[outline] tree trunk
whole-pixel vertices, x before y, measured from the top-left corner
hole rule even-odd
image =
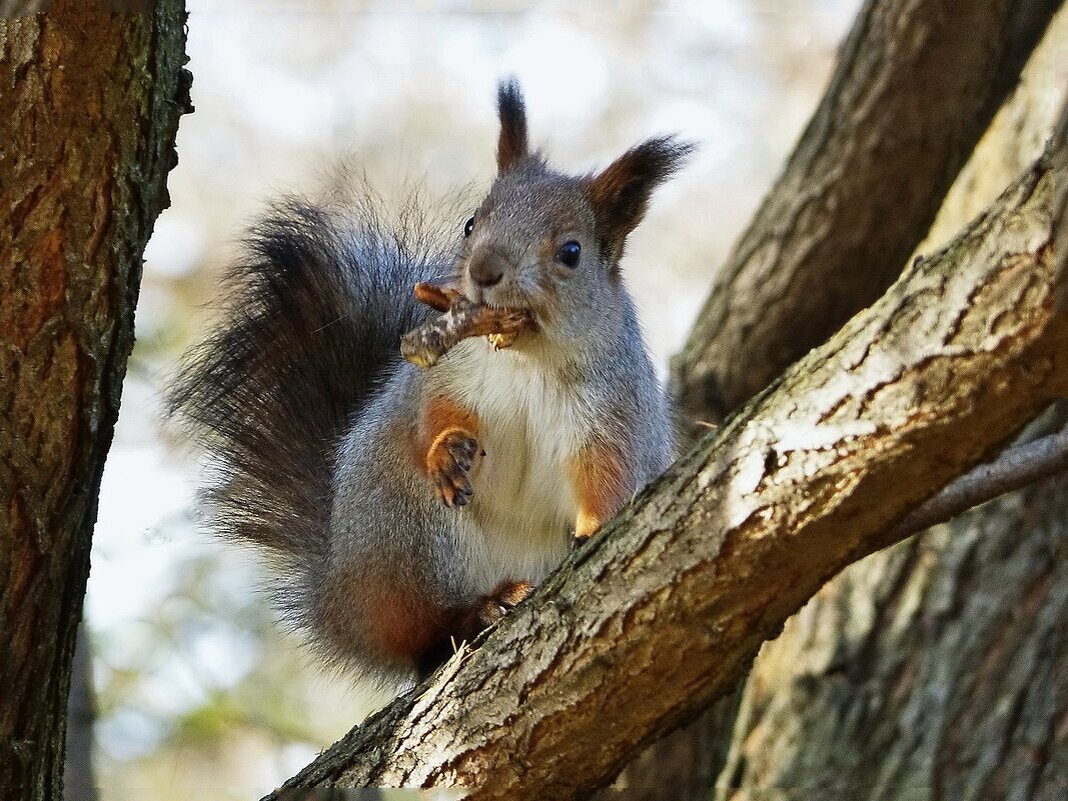
[[[1056,558],[1068,540],[1068,476],[1061,475],[992,502],[926,534],[850,567],[788,623],[781,637],[764,648],[748,681],[729,761],[719,784],[739,788],[737,798],[748,798],[755,788],[792,787],[801,794],[862,799],[1051,799],[1062,796],[1068,779],[1062,756],[1068,748],[1068,674],[1064,622],[1068,617],[1068,581]],[[1068,13],[1061,13],[1029,66],[1022,90],[1000,114],[948,198],[924,249],[946,238],[957,223],[987,202],[994,186],[1030,158],[1054,123],[1058,93],[1050,90],[1068,32]],[[1068,419],[1063,406],[1054,423]]]
[[[922,237],[931,219],[927,213],[909,218],[886,211],[885,187],[906,184],[911,192],[927,192],[926,202],[937,203],[967,151],[978,139],[1021,67],[1023,39],[1009,29],[1038,31],[1051,6],[990,4],[980,14],[1010,14],[1011,24],[997,25],[977,37],[959,27],[953,37],[927,37],[923,33],[946,19],[922,14],[920,7],[886,3],[878,20],[867,10],[859,15],[827,92],[780,181],[728,261],[704,310],[687,345],[675,364],[678,395],[686,402],[685,410],[696,419],[717,420],[761,387],[753,376],[774,376],[791,362],[797,349],[814,346],[831,332],[830,323],[812,315],[810,282],[823,283],[817,291],[833,293],[842,315],[855,313],[905,261],[873,271],[849,248],[822,248],[819,257],[797,246],[832,231],[832,243],[853,235],[857,220],[882,219],[880,260],[890,250],[907,253]],[[1002,148],[983,147],[961,175],[958,185],[972,187],[970,203],[964,205],[959,189],[947,196],[929,242],[942,243],[981,209],[1041,150],[1059,106],[1048,89],[1057,70],[1057,57],[1068,34],[1068,13],[1062,11],[1044,36],[1041,48],[1029,62],[1023,88],[999,117],[1006,141],[1020,143],[1009,159]],[[627,801],[658,799],[666,786],[682,801],[707,799],[729,751],[740,691],[718,703],[689,728],[664,738],[622,773],[614,787],[628,790]],[[991,70],[1000,73],[1001,94],[938,97],[945,85],[924,80],[918,64],[969,62],[979,75]],[[876,142],[890,136],[909,157],[900,164],[861,158],[856,141]],[[913,173],[908,165],[935,156],[911,152],[910,148],[935,147],[950,166],[943,177]],[[899,102],[886,105],[857,105],[868,96],[861,82],[875,75],[877,84],[902,91]],[[851,184],[841,189],[824,185],[825,172],[806,169],[811,163],[828,164],[852,158],[856,160],[838,176]],[[753,243],[785,237],[768,263],[754,264]],[[834,203],[811,210],[802,200],[821,194],[855,194],[850,204]],[[947,101],[960,115],[950,126],[944,139],[935,136]],[[825,151],[814,150],[815,135],[826,127],[829,114],[834,116],[835,135],[820,140]],[[895,40],[922,41],[922,48],[903,59]],[[1001,47],[976,48],[980,37],[1003,37]],[[755,267],[777,277],[774,283],[751,280]],[[778,287],[789,288],[773,305],[774,314],[765,314]],[[746,329],[757,310],[763,315],[754,334]],[[887,27],[888,19],[901,17],[907,27]],[[948,79],[975,86],[966,75]],[[799,317],[809,321],[803,329],[796,326]],[[887,237],[897,238],[888,251]],[[795,270],[809,275],[794,278]],[[935,112],[925,120],[923,110]]]
[[[686,418],[717,422],[765,387],[790,364],[826,339],[857,311],[873,303],[895,279],[929,227],[953,179],[1016,81],[1022,67],[1062,0],[868,0],[841,49],[829,87],[787,165],[723,268],[685,347],[672,365],[679,404]]]
[[[727,693],[764,641],[837,570],[887,542],[889,526],[950,479],[992,452],[1053,398],[1068,391],[1068,310],[1053,299],[1066,277],[1056,272],[1051,244],[1059,229],[1068,148],[1063,137],[943,252],[913,265],[879,302],[858,316],[669,470],[496,628],[477,651],[451,661],[420,694],[404,696],[358,728],[295,778],[288,786],[460,785],[476,799],[563,799],[580,797],[607,781],[643,746]]]
[[[9,18],[13,17],[28,16],[40,12],[47,11],[52,4],[52,0],[0,0],[0,18]]]
[[[173,145],[179,115],[188,109],[188,73],[184,73],[184,12],[181,0],[161,0],[145,13],[123,14],[104,11],[101,3],[57,2],[49,13],[0,21],[0,208],[0,256],[4,290],[0,295],[0,429],[0,712],[0,786],[17,799],[60,799],[66,705],[76,628],[80,619],[100,477],[118,409],[122,378],[133,340],[133,317],[144,247],[157,214],[168,204],[164,178],[176,161]]]

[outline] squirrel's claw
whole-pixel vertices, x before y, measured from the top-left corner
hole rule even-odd
[[[478,608],[478,620],[482,627],[486,627],[497,621],[529,596],[533,591],[535,585],[526,581],[504,581],[496,587],[493,591],[482,598]]]
[[[569,544],[571,550],[575,550],[590,540],[590,534],[581,535],[572,529],[569,536]]]
[[[465,506],[473,495],[473,489],[469,476],[482,452],[476,439],[463,431],[452,431],[440,438],[431,449],[427,459],[430,477],[438,496],[447,507]]]

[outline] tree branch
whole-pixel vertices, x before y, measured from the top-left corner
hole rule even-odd
[[[1058,626],[1068,618],[1068,597],[1056,556],[1068,509],[1068,473],[1062,473],[1015,491],[846,568],[788,621],[781,636],[764,645],[739,695],[740,710],[728,735],[729,755],[699,798],[705,801],[714,783],[727,783],[739,797],[763,787],[790,787],[799,797],[881,799],[913,786],[930,798],[968,794],[973,798],[1056,797],[1057,775],[1043,755],[1059,751],[1051,732],[1068,713],[1068,698],[1053,699],[1060,664],[1056,647]],[[997,193],[1041,153],[1041,140],[1056,124],[1056,71],[1068,27],[1068,9],[1060,11],[1026,67],[1021,86],[1001,110],[946,199],[919,252],[931,253],[995,200]],[[1059,401],[1028,426],[1028,439],[1055,432],[1065,424],[1066,405]],[[979,752],[999,754],[993,763],[974,759]],[[1053,246],[1056,257],[1063,260],[1064,241]]]
[[[1068,468],[1068,427],[1059,432],[1005,450],[992,462],[980,466],[951,482],[935,495],[908,514],[884,534],[887,543],[895,542],[949,520],[974,507]]]
[[[835,320],[819,317],[820,309],[832,300],[840,320],[858,312],[895,279],[906,259],[894,262],[889,254],[913,252],[923,237],[940,244],[980,209],[959,215],[949,230],[932,239],[931,216],[925,204],[934,204],[955,173],[957,182],[968,179],[957,168],[986,127],[997,98],[1017,80],[1024,53],[1047,19],[1051,6],[1042,3],[956,4],[976,25],[952,26],[957,17],[931,13],[940,3],[914,4],[886,0],[859,12],[826,91],[784,174],[762,203],[762,214],[756,216],[723,267],[703,311],[716,319],[699,318],[686,347],[673,364],[674,392],[682,405],[683,422],[699,422],[685,434],[696,435],[700,420],[717,421],[752,396],[802,352],[823,342],[837,327]],[[622,772],[612,787],[630,789],[629,798],[655,801],[665,786],[672,786],[676,801],[706,801],[728,760],[740,691],[714,705],[692,725],[658,741]],[[921,74],[931,64],[957,64],[958,69],[944,80],[978,90],[939,97],[945,87]],[[1000,190],[1038,153],[1039,146],[1004,175],[983,164],[981,182]],[[1032,85],[1048,84],[1052,59],[1036,50],[1026,63]],[[890,138],[906,159],[865,158],[865,148]],[[892,206],[894,192],[913,192],[922,200],[903,215]],[[1054,51],[1064,32],[1055,21],[1046,26],[1042,48]],[[899,92],[895,102],[867,103],[871,85]],[[966,64],[978,74],[998,74],[997,82],[975,83],[959,71]],[[942,164],[937,175],[920,174],[914,156]],[[841,188],[826,185],[827,170],[847,165],[835,178],[848,184]],[[897,48],[895,41],[922,43],[916,48]],[[955,109],[946,128],[947,107]],[[873,225],[882,239],[871,237]]]
[[[1055,269],[1052,248],[1057,226],[1052,214],[1064,176],[1062,144],[1030,169],[946,250],[911,266],[886,295],[792,368],[717,432],[708,435],[498,626],[479,649],[452,660],[418,693],[407,694],[357,728],[286,786],[467,786],[469,799],[573,799],[606,782],[644,745],[728,692],[757,650],[830,576],[883,543],[883,533],[931,493],[993,452],[1050,401],[1068,391],[1068,311],[1053,298],[1065,277]]]

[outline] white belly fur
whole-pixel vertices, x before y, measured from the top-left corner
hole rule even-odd
[[[466,509],[457,510],[473,524],[462,539],[467,550],[476,590],[486,593],[502,580],[541,581],[565,556],[578,507],[569,480],[569,461],[586,440],[584,402],[576,388],[566,386],[529,354],[513,351],[495,351],[484,339],[466,340],[452,352],[447,379],[450,392],[479,416],[480,444],[486,455],[472,476],[473,496]]]

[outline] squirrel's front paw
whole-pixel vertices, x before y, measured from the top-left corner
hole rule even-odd
[[[477,440],[466,432],[457,430],[444,433],[433,444],[427,456],[428,474],[437,494],[444,504],[449,507],[465,505],[473,494],[469,474],[481,452]]]

